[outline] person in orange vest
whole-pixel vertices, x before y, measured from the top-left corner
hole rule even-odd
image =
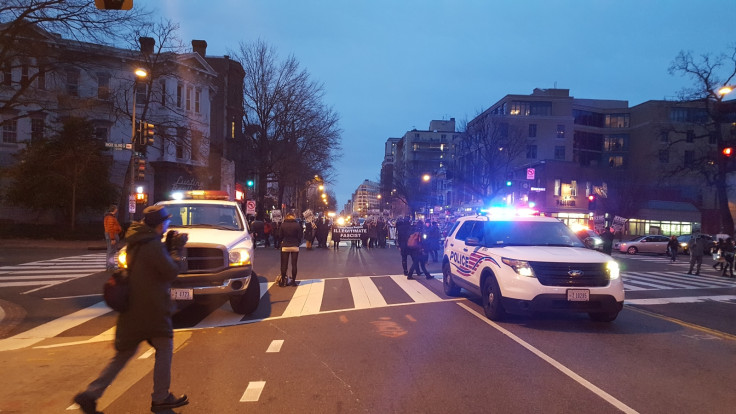
[[[105,234],[106,246],[107,250],[106,257],[106,270],[113,270],[116,268],[115,259],[115,255],[118,249],[122,228],[116,216],[117,216],[118,209],[116,205],[111,205],[108,209],[104,217],[104,222],[103,220]]]

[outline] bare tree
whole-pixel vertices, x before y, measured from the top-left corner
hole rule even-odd
[[[452,172],[453,184],[465,194],[474,200],[489,200],[507,191],[506,182],[513,171],[525,157],[526,143],[518,129],[502,117],[488,114],[479,116],[472,121],[460,127],[461,133],[455,144],[455,152],[457,159]]]
[[[316,174],[324,180],[329,178],[334,162],[340,151],[340,131],[338,126],[339,118],[335,112],[323,104],[324,91],[322,86],[311,80],[308,73],[301,68],[293,55],[280,62],[275,50],[260,40],[249,44],[241,44],[236,56],[246,72],[244,91],[245,113],[245,123],[250,139],[249,147],[252,153],[253,172],[257,177],[256,181],[258,200],[263,200],[268,182],[277,182],[279,187],[279,205],[283,200],[284,192],[287,187],[300,188]],[[263,204],[258,202],[258,215],[264,214]]]
[[[685,103],[697,103],[695,107],[683,121],[698,127],[700,132],[689,137],[693,142],[697,141],[701,144],[688,155],[688,163],[668,173],[676,175],[699,174],[706,185],[715,187],[718,207],[721,221],[722,230],[730,234],[734,232],[734,221],[728,205],[728,174],[736,170],[732,160],[720,153],[724,148],[736,146],[736,137],[732,128],[724,130],[727,126],[726,121],[734,121],[733,117],[736,112],[736,105],[732,102],[724,102],[724,95],[718,91],[725,85],[733,85],[736,75],[736,46],[733,46],[728,54],[704,54],[696,57],[690,52],[681,51],[671,64],[669,70],[669,74],[678,74],[692,79],[693,85],[680,91],[680,99]],[[669,145],[676,147],[681,145],[682,141],[674,141]]]
[[[0,112],[18,114],[14,117],[5,117],[0,124],[29,115],[27,110],[17,111],[17,109],[32,106],[37,110],[44,110],[44,101],[39,99],[34,92],[34,86],[70,67],[84,67],[85,49],[94,44],[112,45],[121,44],[131,28],[141,25],[149,13],[144,9],[138,8],[128,11],[97,10],[92,0],[6,0],[0,3],[0,64],[3,73],[21,73],[20,81],[9,85],[10,79],[3,80],[5,86],[12,86],[12,94],[8,88],[0,96]],[[53,44],[63,38],[68,44],[73,44],[76,50],[72,54],[68,49],[61,53]]]

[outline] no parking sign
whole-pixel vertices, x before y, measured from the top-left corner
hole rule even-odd
[[[255,200],[247,200],[246,203],[246,214],[255,214],[256,212],[256,205]]]

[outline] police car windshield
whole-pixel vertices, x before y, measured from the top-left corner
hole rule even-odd
[[[193,204],[175,204],[166,206],[171,215],[170,227],[179,227],[190,228],[201,227],[243,231],[243,224],[233,205]]]
[[[561,222],[517,221],[491,221],[486,223],[484,237],[485,239],[483,244],[488,247],[515,246],[553,246],[576,247],[585,247],[581,240],[576,236],[568,226]]]

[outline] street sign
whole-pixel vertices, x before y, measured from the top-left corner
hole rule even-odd
[[[256,212],[256,205],[255,200],[247,200],[246,203],[246,214],[255,214]]]
[[[128,150],[132,149],[132,144],[130,143],[120,143],[106,142],[105,145],[106,148],[111,148],[114,150]]]
[[[136,196],[133,194],[132,193],[129,197],[129,213],[133,214],[136,210]]]
[[[526,173],[527,171],[527,180],[531,180],[535,179],[535,169],[533,168],[527,168]]]

